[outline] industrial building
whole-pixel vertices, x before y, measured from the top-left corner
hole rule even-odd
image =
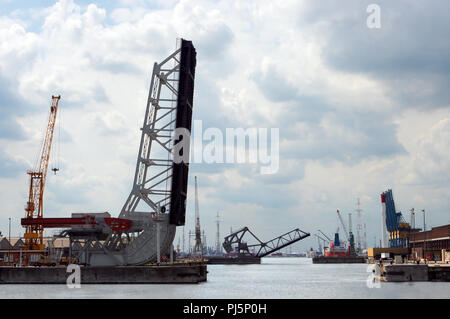
[[[443,259],[442,255],[443,251],[450,251],[450,224],[441,226],[437,227],[434,227],[430,230],[426,231],[411,233],[409,239],[409,246],[413,258],[422,258],[426,257],[427,260],[439,260]]]
[[[450,249],[450,224],[431,228],[431,230],[425,231],[415,227],[415,216],[414,209],[411,209],[411,219],[408,224],[401,212],[397,212],[391,188],[381,194],[382,214],[382,247],[368,249],[368,261],[383,258],[391,258],[395,256],[400,256],[404,259],[415,260],[425,259],[428,260],[443,261],[447,260],[448,252]],[[424,218],[424,229],[425,227],[425,216]]]
[[[69,240],[66,238],[43,237],[44,249],[42,250],[33,250],[27,249],[23,238],[17,237],[5,238],[7,237],[0,237],[0,265],[10,266],[19,265],[23,265],[25,260],[29,260],[37,263],[40,259],[40,256],[44,255],[48,255],[49,249],[53,252],[57,251],[60,253],[52,255],[58,255],[61,257],[68,254]]]

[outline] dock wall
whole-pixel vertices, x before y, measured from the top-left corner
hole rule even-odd
[[[207,269],[205,264],[199,264],[197,265],[181,265],[159,266],[132,266],[110,267],[80,267],[81,284],[155,284],[196,283],[207,281]],[[71,275],[65,267],[0,267],[0,284],[66,284],[67,278]]]
[[[347,263],[366,263],[365,257],[351,256],[331,257],[325,257],[321,256],[323,257],[314,257],[313,260],[313,264],[322,264]]]
[[[391,264],[387,265],[382,265],[380,271],[380,280],[388,282],[428,281],[437,281],[450,282],[450,265],[443,265],[435,264],[431,265],[423,264]]]

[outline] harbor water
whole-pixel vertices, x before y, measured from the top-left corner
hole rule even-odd
[[[312,260],[308,258],[290,257],[276,258],[263,258],[261,265],[208,265],[208,282],[197,284],[160,285],[85,285],[81,284],[81,288],[69,288],[65,285],[1,285],[0,294],[0,299],[15,298],[87,298],[91,299],[100,298],[113,298],[124,299],[128,298],[197,299],[235,299],[239,298],[262,299],[291,299],[314,298],[337,299],[335,298],[352,299],[380,298],[385,299],[408,298],[450,298],[450,283],[446,282],[380,283],[372,283],[371,266],[364,264],[312,264]]]

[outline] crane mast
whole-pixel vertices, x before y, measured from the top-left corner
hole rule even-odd
[[[51,150],[53,135],[60,96],[52,96],[52,101],[50,109],[50,113],[43,144],[41,150],[39,163],[35,170],[26,172],[30,177],[30,181],[29,196],[27,204],[25,208],[27,218],[43,218],[43,198],[48,166]],[[32,250],[44,250],[43,235],[43,231],[44,229],[42,225],[27,225],[25,235],[24,233],[25,245],[25,249]]]
[[[197,180],[197,176],[195,176],[195,220],[196,218],[195,233],[194,249],[193,254],[199,253],[203,256],[203,244],[201,239],[200,220],[199,213],[198,192]]]
[[[337,210],[337,214],[341,223],[342,226],[344,230],[345,235],[347,239],[348,242],[349,240],[349,232],[348,234],[345,226],[345,224],[339,211],[340,210]]]

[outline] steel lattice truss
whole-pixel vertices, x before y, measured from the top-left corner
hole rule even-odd
[[[176,118],[176,107],[180,66],[180,49],[177,45],[178,49],[159,64],[155,63],[153,71],[142,132],[140,145],[134,181],[132,190],[120,213],[120,218],[132,218],[138,206],[141,201],[148,205],[153,212],[161,212],[170,211],[170,200],[173,156],[172,154],[173,140]]]
[[[233,249],[233,245],[237,243],[236,249],[239,254],[250,254],[250,248],[256,248],[257,250],[254,256],[257,257],[263,257],[294,243],[303,239],[311,235],[310,234],[302,231],[298,228],[291,231],[266,242],[263,242],[246,227],[245,227],[227,236],[223,244],[224,249],[228,252],[231,252]],[[243,241],[243,238],[246,233],[249,233],[252,237],[259,242],[256,244],[249,245]]]

